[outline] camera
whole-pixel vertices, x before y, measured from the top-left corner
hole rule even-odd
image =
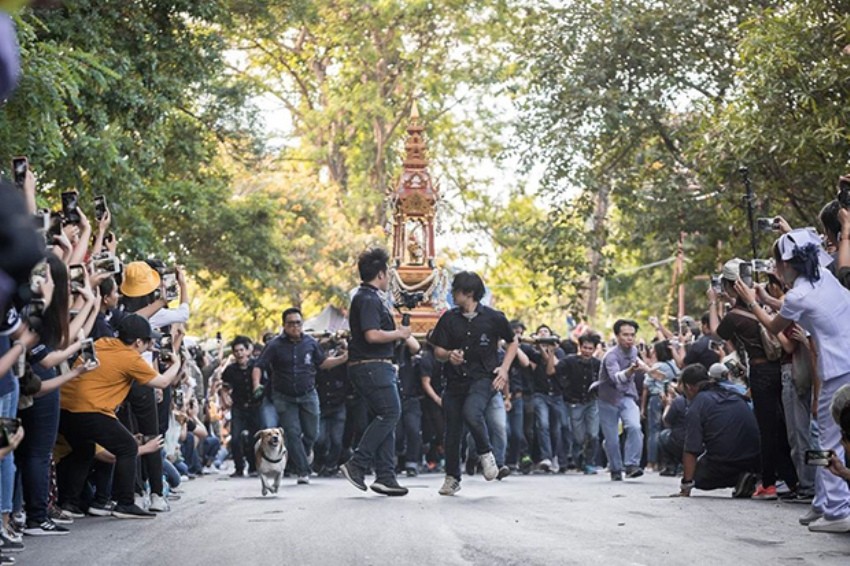
[[[76,292],[85,285],[85,266],[80,264],[77,264],[69,266],[69,281],[72,294]]]
[[[62,206],[62,214],[66,222],[73,224],[78,223],[82,220],[81,219],[78,208],[78,202],[79,196],[76,191],[68,191],[61,194]]]
[[[173,391],[174,406],[179,410],[182,410],[184,406],[184,393],[182,389],[176,388]]]
[[[0,448],[7,448],[10,444],[10,439],[17,431],[21,424],[21,420],[17,418],[12,418],[2,417],[0,420]]]
[[[167,302],[171,302],[179,297],[179,289],[176,272],[175,268],[166,268],[161,275],[163,283],[165,287],[165,294],[164,298]]]
[[[834,454],[834,451],[830,450],[805,450],[805,465],[825,467],[828,466],[830,460]]]
[[[400,301],[398,301],[394,304],[395,308],[405,308],[409,310],[413,309],[424,300],[424,292],[416,292],[400,291]]]
[[[92,257],[90,264],[91,264],[93,273],[98,274],[104,273],[112,275],[120,273],[121,269],[121,265],[120,260],[109,252],[105,252]]]
[[[850,177],[843,176],[839,178],[838,185],[838,191],[837,200],[841,208],[850,209]]]
[[[756,223],[758,231],[769,232],[778,232],[780,228],[778,218],[757,218]]]
[[[753,287],[753,267],[752,263],[748,262],[744,262],[739,265],[739,277],[747,287]]]
[[[161,337],[159,349],[161,354],[162,358],[169,357],[174,353],[173,346],[172,337],[166,334]]]
[[[84,363],[88,363],[93,361],[97,362],[96,352],[93,339],[89,338],[82,341],[82,345],[80,351],[80,356]]]
[[[102,195],[97,195],[94,200],[95,206],[95,217],[98,222],[102,220],[106,216],[107,210],[106,197]]]
[[[758,273],[773,273],[775,270],[775,264],[774,260],[770,259],[767,260],[763,259],[756,259],[751,262],[753,272]]]
[[[532,336],[535,345],[547,345],[556,346],[560,344],[560,339],[557,335],[545,336],[536,336]]]
[[[718,293],[720,292],[722,288],[721,283],[721,276],[719,275],[712,275],[711,278],[711,287],[714,291]]]
[[[28,168],[28,159],[22,155],[18,157],[14,157],[12,161],[13,178],[15,186],[22,191]]]

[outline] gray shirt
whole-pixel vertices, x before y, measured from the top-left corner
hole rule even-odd
[[[616,405],[625,397],[630,397],[637,401],[638,395],[634,379],[641,372],[637,371],[628,376],[625,371],[634,363],[638,356],[637,348],[633,347],[629,350],[625,350],[618,346],[606,353],[602,360],[599,378],[598,395],[600,400]]]

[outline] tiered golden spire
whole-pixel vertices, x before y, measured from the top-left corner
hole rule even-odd
[[[410,123],[407,129],[409,135],[405,145],[406,155],[403,164],[405,168],[423,169],[428,166],[427,152],[427,148],[423,133],[424,129],[419,122],[419,112],[415,99],[412,104],[410,116]]]

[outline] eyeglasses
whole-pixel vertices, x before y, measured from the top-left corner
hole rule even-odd
[[[299,320],[295,321],[287,321],[284,323],[286,327],[287,326],[301,326],[303,323],[303,321]]]

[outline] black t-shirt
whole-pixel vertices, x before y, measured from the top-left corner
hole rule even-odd
[[[404,341],[398,347],[397,359],[399,362],[398,373],[400,393],[403,398],[410,398],[419,397],[423,394],[419,374],[419,370],[420,356],[412,356]]]
[[[316,386],[319,397],[322,414],[336,408],[345,403],[348,385],[347,369],[345,363],[328,370],[320,370],[316,376]]]
[[[749,460],[758,456],[760,451],[759,429],[754,415],[743,396],[717,386],[712,386],[699,392],[689,405],[686,417],[685,451],[700,455],[704,450],[713,461],[732,462]]]
[[[680,395],[672,402],[664,420],[665,425],[671,430],[671,438],[676,445],[683,445],[685,438],[685,420],[687,412],[687,401],[686,397]]]
[[[222,375],[222,382],[227,386],[230,391],[233,406],[239,408],[243,408],[250,405],[252,396],[252,383],[251,376],[253,368],[253,363],[249,362],[246,368],[240,368],[238,363],[233,363],[226,367]]]
[[[516,356],[513,361],[509,372],[510,392],[513,394],[523,392],[526,390],[526,380],[528,379],[526,374],[530,371],[530,367],[521,367],[519,360],[519,356]],[[520,344],[519,347],[528,357],[528,351],[532,347],[527,344]]]
[[[547,373],[547,365],[540,351],[536,348],[532,348],[527,354],[536,367],[532,370],[533,380],[533,389],[534,393],[554,395],[563,395],[562,385],[555,374],[550,376]],[[556,348],[554,354],[556,358],[556,364],[565,357],[563,350]]]
[[[717,331],[717,335],[725,340],[730,340],[738,346],[743,347],[750,359],[767,358],[762,343],[758,320],[741,313],[742,309],[736,306],[726,314],[718,326]]]
[[[478,304],[473,317],[467,317],[458,306],[445,312],[439,320],[431,336],[431,344],[447,350],[461,349],[464,353],[465,360],[462,365],[456,366],[450,363],[445,364],[446,385],[449,389],[456,385],[461,389],[474,379],[481,378],[491,379],[495,377],[494,370],[500,365],[498,351],[500,338],[511,343],[514,339],[514,333],[504,314],[492,308]]]
[[[590,386],[597,381],[600,371],[601,361],[595,357],[585,358],[578,355],[569,355],[557,363],[555,376],[560,382],[563,389],[563,395],[566,402],[572,404],[583,404],[592,401],[595,397],[595,391],[589,391]]]
[[[684,361],[685,366],[698,363],[709,369],[714,363],[719,363],[720,359],[716,352],[711,349],[711,337],[707,335],[703,335],[690,346],[685,356]]]
[[[423,378],[428,377],[430,381],[430,385],[439,396],[442,392],[444,387],[444,363],[437,360],[434,355],[433,351],[429,347],[424,350],[419,359],[418,373],[421,385]]]
[[[394,320],[385,303],[382,299],[377,288],[364,283],[360,287],[352,300],[349,315],[351,338],[349,345],[349,361],[355,361],[375,359],[392,360],[394,352],[394,343],[373,344],[366,341],[364,333],[368,330],[377,330],[392,331],[396,329]]]

